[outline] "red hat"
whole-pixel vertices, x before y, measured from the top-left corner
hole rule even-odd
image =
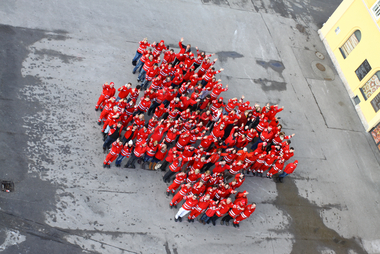
[[[114,82],[110,82],[110,85],[114,85]]]

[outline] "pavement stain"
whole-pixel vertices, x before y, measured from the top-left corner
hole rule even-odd
[[[219,61],[224,62],[228,60],[228,58],[236,59],[237,58],[241,58],[245,56],[235,51],[221,51],[219,52],[214,53],[218,56],[218,60],[221,60]]]
[[[305,198],[301,197],[298,193],[298,189],[294,180],[289,177],[284,179],[284,183],[277,183],[276,187],[278,192],[278,195],[273,203],[278,208],[288,214],[291,219],[287,229],[286,230],[294,235],[294,240],[292,254],[307,253],[316,253],[323,248],[327,248],[334,251],[337,254],[346,254],[350,250],[358,254],[365,254],[367,253],[362,247],[359,242],[359,239],[353,238],[348,239],[340,236],[337,232],[327,227],[323,222],[320,213],[324,208],[315,205]],[[332,205],[327,206],[331,207]]]

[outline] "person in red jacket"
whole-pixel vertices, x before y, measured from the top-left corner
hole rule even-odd
[[[156,165],[159,162],[163,161],[165,157],[168,153],[167,145],[163,143],[161,143],[158,147],[157,151],[154,157],[150,163],[149,165],[149,169],[152,170],[157,170]]]
[[[112,147],[110,151],[106,157],[103,163],[103,167],[106,168],[106,167],[110,168],[110,164],[116,159],[123,148],[123,144],[121,140],[118,138],[113,144],[112,142]]]
[[[199,216],[201,214],[207,209],[210,204],[210,195],[206,194],[206,195],[200,198],[198,203],[194,209],[191,212],[188,217],[188,222],[194,222],[195,218]]]
[[[227,91],[228,89],[228,85],[227,83],[226,88],[223,88],[221,83],[218,83],[213,89],[211,93],[211,99],[212,101],[216,100],[221,93]]]
[[[234,204],[232,202],[231,198],[226,198],[228,199],[223,199],[219,201],[219,205],[218,208],[219,208],[216,212],[211,219],[213,225],[215,226],[216,224],[216,220],[224,215],[228,212],[230,208],[232,208]]]
[[[275,163],[274,163],[272,167],[267,173],[267,178],[272,179],[272,177],[273,175],[278,173],[283,169],[285,161],[283,158],[278,159]]]
[[[150,67],[146,73],[145,80],[142,84],[141,86],[142,90],[146,90],[148,88],[149,84],[153,79],[155,77],[159,74],[159,71],[158,64],[155,64],[151,67]]]
[[[147,112],[151,105],[151,101],[149,96],[147,96],[142,98],[141,99],[141,100],[139,104],[138,105],[137,111],[134,114],[134,115],[139,114],[137,115],[143,114]]]
[[[127,98],[131,90],[132,84],[130,83],[124,85],[119,88],[118,89],[118,95],[116,99],[116,101],[119,101],[121,99]]]
[[[256,207],[256,203],[251,203],[253,204],[248,205],[244,208],[243,212],[239,213],[241,214],[235,218],[233,222],[233,226],[239,228],[239,224],[241,221],[246,219],[250,217],[253,212],[255,211]]]
[[[175,155],[172,163],[169,167],[170,170],[163,176],[163,181],[166,182],[170,182],[170,178],[176,173],[179,172],[186,161],[192,160],[192,158],[183,157],[182,155]]]
[[[168,154],[165,159],[165,160],[162,164],[160,168],[162,172],[163,171],[166,171],[166,168],[168,164],[173,162],[175,155],[180,152],[178,152],[176,147],[171,148],[168,152]]]
[[[102,111],[99,117],[98,121],[98,125],[101,125],[102,121],[106,121],[110,112],[112,112],[113,108],[116,104],[116,98],[114,97],[112,97],[105,101],[105,106]]]
[[[147,144],[145,140],[142,141],[137,143],[136,142],[136,146],[129,160],[125,166],[123,167],[126,168],[136,168],[135,165],[135,161],[138,159],[142,158],[142,157],[145,153],[147,149]]]
[[[165,43],[164,40],[162,40],[158,43],[152,44],[153,48],[154,46],[154,52],[152,53],[159,55],[160,55],[163,50],[168,50],[168,49],[164,43]]]
[[[221,222],[220,223],[222,226],[225,223],[226,226],[229,226],[229,221],[232,219],[236,218],[244,209],[244,205],[240,202],[238,203],[233,205],[226,216],[222,218]]]
[[[183,198],[187,201],[182,205],[182,206],[177,213],[174,218],[176,223],[178,221],[180,222],[182,221],[182,217],[183,217],[193,209],[199,203],[198,196],[196,195],[190,195]]]
[[[160,57],[156,57],[158,58],[156,60],[153,55],[150,55],[145,61],[144,65],[139,74],[137,80],[139,82],[145,80],[145,78],[146,74],[149,70],[154,64],[158,64],[160,61]]]
[[[158,149],[158,141],[153,141],[155,140],[150,139],[150,141],[148,145],[147,144],[146,154],[145,152],[143,163],[141,164],[141,168],[144,169],[145,169],[145,164],[149,162],[149,164],[152,160]]]
[[[112,82],[111,81],[109,85],[107,82],[102,86],[102,94],[101,94],[95,107],[95,111],[98,111],[99,109],[99,108],[105,100],[111,98],[109,97],[113,97],[116,91],[114,87],[114,83]]]
[[[298,160],[296,160],[292,163],[286,164],[288,165],[284,168],[283,173],[282,173],[278,176],[278,180],[281,184],[282,182],[284,177],[286,177],[288,175],[293,173],[296,168],[298,164]]]
[[[186,60],[186,56],[191,52],[191,45],[189,44],[185,47],[182,43],[184,39],[182,37],[181,40],[179,42],[180,52],[176,54],[176,57],[173,63],[173,66],[177,65],[178,63]]]
[[[182,184],[181,187],[180,191],[177,192],[177,194],[175,194],[169,205],[170,209],[174,208],[173,207],[177,208],[177,204],[181,202],[185,196],[187,196],[189,192],[191,189],[191,184],[189,183],[185,184]]]
[[[209,206],[207,210],[202,216],[199,221],[205,225],[206,223],[209,224],[210,220],[215,214],[218,209],[217,205],[219,202],[220,201],[216,201],[210,200]]]
[[[115,162],[115,166],[117,167],[121,167],[121,162],[122,162],[124,158],[129,158],[129,157],[131,154],[134,147],[133,145],[133,141],[131,140],[129,140],[128,143],[125,144],[122,150],[117,158]]]
[[[167,188],[166,192],[167,196],[169,196],[171,192],[173,196],[180,185],[184,182],[185,182],[186,178],[186,173],[182,172],[178,173],[173,181],[173,183]]]
[[[132,65],[135,66],[136,66],[137,61],[140,59],[144,52],[147,47],[151,46],[152,45],[148,43],[148,39],[146,38],[143,39],[143,40],[139,42],[139,48],[138,48],[134,57],[132,60]]]

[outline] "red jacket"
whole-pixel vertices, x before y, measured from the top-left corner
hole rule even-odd
[[[134,154],[135,156],[140,158],[141,157],[143,156],[147,149],[147,146],[145,146],[143,147],[142,145],[147,142],[144,141],[142,142],[140,142],[136,143],[136,146],[134,150]]]
[[[160,144],[158,147],[158,149],[155,155],[155,158],[161,161],[164,159],[168,152],[167,148],[164,153],[163,151],[162,153],[162,148],[163,144]]]
[[[137,52],[140,52],[138,53],[143,54],[146,48],[151,46],[151,44],[150,44],[146,41],[140,41],[139,44],[140,44],[138,50],[137,48]]]
[[[285,173],[289,174],[293,173],[297,166],[298,162],[298,160],[296,160],[292,163],[287,164],[287,165],[284,170]]]
[[[212,200],[211,199],[208,210],[207,209],[206,214],[208,217],[212,217],[215,214],[218,209],[216,205],[216,202]]]
[[[123,150],[121,151],[121,155],[126,157],[128,158],[131,154],[133,147],[134,146],[130,147],[129,146],[128,144],[125,144]]]
[[[118,97],[122,98],[126,98],[129,94],[131,90],[131,88],[127,88],[126,86],[123,86],[118,89],[119,94],[118,92]]]
[[[200,186],[200,182],[199,182],[195,184],[194,185],[191,190],[192,193],[198,195],[198,196],[202,196],[202,195],[204,192],[206,188],[207,187],[203,184],[204,185]]]
[[[123,149],[123,145],[119,145],[119,143],[115,141],[115,142],[112,143],[112,147],[110,151],[111,154],[114,155],[118,155],[121,151]]]
[[[199,202],[198,199],[196,199],[194,200],[192,196],[186,196],[183,198],[187,201],[183,204],[182,208],[188,211],[192,210],[198,203]]]
[[[230,208],[233,207],[234,204],[232,202],[229,204],[226,203],[226,199],[222,199],[219,204],[220,208],[216,213],[216,214],[218,217],[222,217],[223,215],[227,213]]]
[[[142,98],[138,106],[138,109],[143,112],[147,112],[151,105],[151,101],[149,99],[148,101]]]
[[[240,213],[239,217],[243,218],[241,219],[245,219],[249,217],[250,217],[251,214],[255,211],[256,207],[252,208],[252,207],[253,206],[249,205],[245,207],[244,211]]]
[[[221,162],[216,162],[215,165],[216,166],[213,170],[213,173],[221,173],[225,171],[225,170],[229,170],[230,168],[231,167],[227,164],[226,163],[223,167],[221,164]]]

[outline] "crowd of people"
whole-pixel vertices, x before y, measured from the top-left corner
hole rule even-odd
[[[249,217],[256,210],[256,204],[248,201],[248,191],[238,191],[244,182],[247,175],[271,178],[282,171],[277,178],[278,183],[295,169],[299,161],[288,162],[294,155],[294,148],[290,146],[293,135],[286,136],[277,116],[284,108],[269,104],[262,106],[245,101],[245,97],[225,99],[220,95],[229,89],[228,85],[224,86],[216,76],[224,69],[215,70],[216,59],[210,59],[214,55],[201,52],[196,46],[196,56],[192,51],[191,44],[183,45],[183,37],[179,42],[179,53],[166,46],[164,41],[149,43],[146,37],[141,42],[132,61],[134,75],[138,73],[137,80],[138,84],[134,87],[129,82],[116,90],[113,82],[105,83],[101,94],[95,107],[95,111],[102,110],[97,123],[102,126],[104,153],[108,153],[103,163],[103,168],[109,168],[114,160],[116,167],[121,167],[123,160],[129,158],[124,168],[136,168],[136,161],[142,169],[167,171],[163,176],[163,182],[171,184],[167,187],[166,194],[173,197],[169,205],[171,209],[184,200],[174,219],[177,223],[188,213],[188,221],[193,222],[197,217],[202,224],[211,223],[215,226],[217,219],[222,218],[220,223],[228,226],[232,219],[234,227],[239,227],[239,223]],[[233,200],[230,195],[235,195]]]

